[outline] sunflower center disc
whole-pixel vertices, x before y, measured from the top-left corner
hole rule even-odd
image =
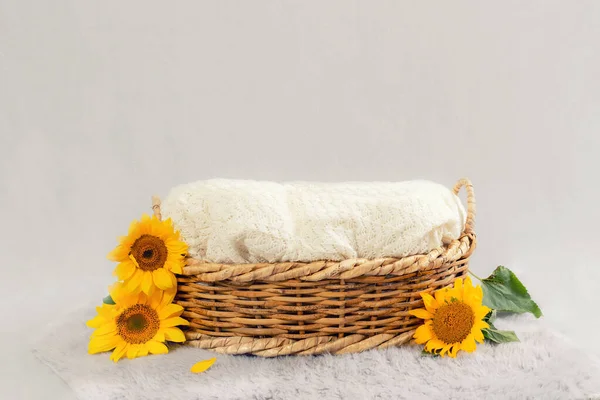
[[[132,315],[127,321],[127,329],[130,331],[143,331],[146,326],[147,326],[147,322],[143,315],[139,314],[135,315]]]
[[[152,339],[159,330],[160,320],[157,312],[148,305],[140,304],[135,304],[121,313],[117,319],[117,326],[119,335],[128,343],[137,344],[144,343]]]
[[[145,250],[142,255],[144,259],[151,259],[153,256],[153,250],[149,249],[150,250]]]
[[[474,323],[474,314],[470,306],[461,302],[454,302],[449,304],[439,307],[434,316],[433,321],[433,330],[438,338],[447,344],[462,342],[470,333]]]
[[[163,267],[167,259],[168,251],[166,246],[163,240],[155,236],[149,235],[143,235],[134,242],[131,248],[131,253],[142,270],[151,271]]]

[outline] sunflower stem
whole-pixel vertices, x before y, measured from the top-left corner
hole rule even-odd
[[[469,274],[473,275],[474,277],[480,281],[484,280],[473,273],[473,272],[469,270],[469,272],[468,270]]]

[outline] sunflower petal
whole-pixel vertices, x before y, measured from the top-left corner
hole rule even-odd
[[[455,296],[458,300],[462,301],[464,297],[464,290],[463,279],[461,278],[456,278],[454,285]]]
[[[491,309],[485,306],[478,306],[480,307],[476,307],[474,314],[476,320],[483,320],[483,319],[491,310]]]
[[[119,361],[126,353],[128,345],[127,342],[123,341],[123,342],[119,343],[111,355],[110,358],[115,363]]]
[[[421,293],[421,296],[425,305],[425,307],[428,311],[432,313],[439,308],[439,304],[438,303],[430,294],[426,293]]]
[[[414,336],[416,344],[421,344],[425,343],[430,340],[433,339],[433,335],[429,326],[425,325],[420,325],[415,332]]]
[[[190,325],[188,321],[180,317],[173,317],[161,321],[160,324],[160,328],[168,328],[180,325],[186,325],[184,326]]]
[[[148,300],[148,304],[149,306],[157,311],[160,309],[160,306],[164,291],[159,289],[155,289],[149,297]]]
[[[478,321],[473,325],[473,329],[476,329],[481,330],[490,328],[489,324],[484,321]]]
[[[474,288],[472,284],[471,280],[469,276],[466,276],[463,282],[463,293],[465,297],[468,296],[470,296],[474,294]]]
[[[125,285],[121,282],[117,282],[109,286],[108,291],[109,294],[113,300],[114,303],[117,304],[122,305],[124,298],[132,294],[127,290]],[[115,311],[117,306],[112,306]]]
[[[160,289],[165,290],[173,287],[172,277],[171,279],[172,273],[163,268],[158,268],[152,272],[155,285]]]
[[[183,342],[187,341],[183,333],[179,328],[172,327],[170,328],[166,328],[164,331],[165,337],[167,341],[176,342]]]
[[[483,290],[481,286],[482,285],[477,285],[472,289],[472,293],[475,299],[479,301],[480,303],[483,299]]]
[[[95,308],[99,316],[105,319],[106,320],[111,320],[113,315],[114,310],[115,312],[115,307],[116,306],[104,303],[102,305]]]
[[[118,303],[120,311],[122,311],[136,304],[144,304],[145,294],[142,292],[140,292],[140,288],[138,287],[135,292],[128,292],[125,290],[122,291],[123,295]]]
[[[188,249],[188,245],[186,243],[176,239],[175,237],[172,238],[165,241],[165,244],[169,252],[176,255],[180,256],[187,253]]]
[[[481,330],[479,329],[474,329],[472,332],[474,339],[479,343],[483,343],[484,341],[484,336]]]
[[[86,322],[86,326],[90,327],[91,328],[98,328],[107,321],[106,320],[106,319],[99,315],[98,315],[93,318],[89,320]]]
[[[149,351],[148,347],[145,345],[141,345],[138,351],[137,357],[143,357],[148,355]]]
[[[473,288],[467,293],[465,293],[464,300],[467,303],[475,307],[480,307],[482,303],[483,298],[482,297],[482,293],[481,293],[476,289],[478,288]]]
[[[119,336],[115,335],[114,336],[104,337],[92,337],[88,345],[88,350],[89,354],[94,354],[104,352],[111,350],[116,347],[121,340]]]
[[[452,346],[452,344],[448,344],[441,349],[439,354],[443,357],[446,355],[451,348]]]
[[[176,274],[181,274],[183,273],[182,264],[183,266],[183,261],[177,260],[168,260],[165,264],[165,269],[166,269]]]
[[[472,352],[476,350],[476,346],[475,339],[473,334],[469,334],[463,341],[461,344],[460,348],[465,351],[468,352]]]
[[[129,346],[126,352],[126,355],[128,359],[133,359],[137,357],[139,350],[139,345],[136,345],[134,344]]]
[[[113,322],[109,322],[97,328],[92,334],[93,337],[97,336],[101,336],[111,334],[116,334],[117,330],[117,325]]]
[[[127,290],[133,293],[135,293],[139,292],[141,288],[140,287],[143,277],[144,273],[145,272],[140,269],[136,269],[135,273],[132,276],[127,282],[126,285]]]
[[[143,275],[141,283],[141,288],[144,293],[149,294],[150,294],[151,291],[153,287],[153,276],[152,272],[148,271],[143,271]]]
[[[170,317],[176,316],[180,316],[184,310],[182,306],[176,304],[170,303],[172,304],[169,304],[164,307],[157,310],[159,317],[161,320],[166,319]]]
[[[118,264],[114,271],[114,275],[116,275],[119,279],[120,280],[126,280],[130,278],[132,276],[136,269],[134,264],[127,257],[127,259],[123,261]]]
[[[472,282],[471,277],[467,275],[464,279],[464,287],[467,288],[473,288],[473,286]]]
[[[128,237],[135,237],[135,239],[137,239],[140,222],[136,220],[132,221],[129,227],[128,233]]]
[[[162,328],[164,329],[159,329],[159,330],[152,339],[152,341],[163,342],[165,342],[166,338],[165,337],[164,330],[168,328]]]
[[[160,298],[159,308],[163,308],[172,303],[177,292],[177,288],[175,285],[173,288],[167,289],[163,291],[161,299]]]
[[[460,278],[456,278],[454,282],[454,288],[458,290],[463,290],[463,279],[459,277]]]
[[[126,260],[129,252],[128,248],[120,244],[107,255],[107,258],[111,261],[120,262]],[[121,237],[121,242],[125,241],[127,238],[126,237],[122,238]]]
[[[143,213],[141,217],[140,224],[138,225],[143,226],[144,226],[144,228],[150,229],[151,227],[152,218],[146,213]],[[152,232],[151,230],[147,230],[142,233],[151,234]]]
[[[443,288],[438,290],[434,292],[435,298],[439,305],[442,305],[447,294],[449,289],[447,288]]]
[[[417,309],[409,311],[409,314],[421,319],[429,319],[433,318],[433,314],[425,309],[423,308],[419,308],[421,309]]]
[[[455,344],[454,344],[448,354],[451,358],[456,358],[457,354],[459,350],[459,345]]]
[[[445,348],[443,347],[447,345],[443,341],[434,338],[427,342],[426,346],[425,344],[425,349],[426,351],[430,351]]]
[[[150,353],[155,354],[164,354],[168,353],[168,349],[167,346],[162,343],[161,343],[154,341],[150,341],[146,343],[146,345]]]

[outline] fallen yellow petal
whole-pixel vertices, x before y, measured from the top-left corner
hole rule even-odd
[[[201,373],[207,370],[213,365],[216,360],[216,358],[212,358],[210,359],[201,361],[197,363],[192,366],[190,371],[194,373]]]

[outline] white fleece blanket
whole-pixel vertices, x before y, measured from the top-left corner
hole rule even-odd
[[[356,258],[401,257],[428,252],[450,240],[458,238],[463,230],[466,213],[460,199],[449,189],[437,183],[425,181],[354,183],[321,183],[299,182],[282,183],[238,180],[214,179],[176,186],[163,201],[161,206],[163,218],[171,218],[189,247],[190,256],[212,262],[231,263],[332,260]]]
[[[86,352],[90,331],[83,322],[95,315],[94,304],[65,316],[55,317],[55,323],[45,331],[34,347],[34,353],[70,386],[80,400],[251,400],[324,400],[333,399],[356,400],[428,400],[435,399],[478,400],[482,399],[513,400],[533,399],[548,400],[600,399],[600,366],[597,359],[587,350],[575,345],[562,335],[549,329],[546,322],[527,315],[498,318],[497,328],[514,330],[522,342],[497,345],[479,345],[474,353],[459,353],[456,359],[420,356],[420,346],[408,346],[337,356],[327,355],[308,357],[295,356],[266,359],[259,357],[221,355],[190,347],[175,347],[166,355],[144,357],[131,360],[124,359],[115,364],[109,360],[110,352],[91,356]],[[217,362],[203,374],[193,374],[188,371],[195,362],[217,356]]]

